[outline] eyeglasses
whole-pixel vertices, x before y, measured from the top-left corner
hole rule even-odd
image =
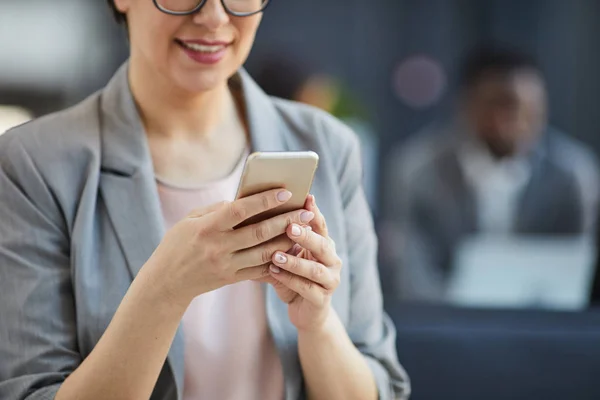
[[[153,0],[156,7],[161,11],[168,14],[180,16],[193,14],[197,12],[205,5],[208,0]],[[264,11],[271,1],[272,0],[220,0],[226,12],[231,15],[241,17],[250,16]]]

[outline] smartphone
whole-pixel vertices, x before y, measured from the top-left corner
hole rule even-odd
[[[276,208],[260,214],[247,220],[237,227],[250,225],[273,217],[282,214],[303,208],[310,191],[318,165],[319,157],[317,153],[309,151],[301,152],[259,152],[253,153],[247,158],[237,194],[235,199],[239,199],[273,189],[283,188],[291,192],[292,196],[288,202]]]

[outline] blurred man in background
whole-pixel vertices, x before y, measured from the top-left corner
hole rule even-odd
[[[530,57],[507,48],[484,47],[476,50],[465,60],[461,76],[460,112],[452,124],[432,128],[415,136],[394,155],[388,174],[384,216],[390,227],[382,238],[383,252],[390,270],[384,272],[384,283],[388,298],[436,301],[444,299],[456,251],[464,239],[475,234],[510,235],[580,235],[592,228],[598,197],[598,173],[594,156],[587,148],[547,125],[547,101],[546,86],[541,71]]]

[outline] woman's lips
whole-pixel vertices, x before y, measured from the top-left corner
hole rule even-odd
[[[221,61],[224,57],[228,47],[231,43],[220,41],[194,40],[176,40],[176,41],[185,53],[194,61],[202,64],[213,65]]]

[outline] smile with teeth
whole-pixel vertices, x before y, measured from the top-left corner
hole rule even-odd
[[[205,53],[211,54],[216,53],[226,48],[226,45],[204,45],[192,43],[179,42],[181,45],[188,49],[196,52]]]

